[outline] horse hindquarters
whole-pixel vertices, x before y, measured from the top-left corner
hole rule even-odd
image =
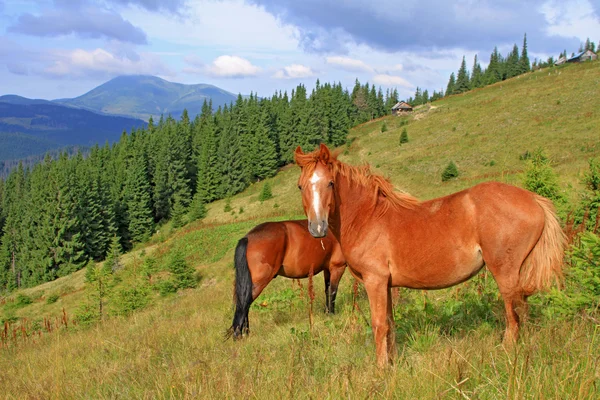
[[[484,247],[484,260],[497,283],[505,304],[507,325],[504,337],[505,342],[513,342],[517,339],[520,323],[519,315],[516,310],[522,306],[522,315],[526,316],[527,307],[526,300],[529,295],[549,287],[554,279],[562,276],[561,269],[565,243],[565,238],[550,201],[540,196],[534,195],[530,214],[532,220],[529,225],[522,221],[512,221],[515,230],[504,236],[503,246],[497,245],[491,249]]]

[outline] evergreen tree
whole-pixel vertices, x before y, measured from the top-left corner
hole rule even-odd
[[[115,235],[114,235],[111,240],[109,249],[102,267],[107,274],[112,274],[116,271],[122,268],[122,263],[120,262],[120,258],[122,254],[122,248],[120,243],[120,239]]]
[[[453,73],[451,73],[448,84],[447,83],[446,96],[449,96],[455,93],[455,85],[456,87],[455,74]]]
[[[524,37],[520,60],[519,61],[520,65],[519,72],[522,74],[530,71],[531,69],[530,62],[528,57],[527,48],[527,38],[525,33]]]
[[[169,271],[173,274],[176,288],[178,289],[193,288],[197,286],[198,281],[196,277],[195,270],[194,268],[188,265],[181,251],[175,250],[171,256],[169,267]]]
[[[457,167],[453,161],[452,162],[451,160],[442,173],[442,181],[447,181],[454,178],[458,177],[459,173]]]
[[[473,66],[471,75],[470,86],[472,88],[479,88],[483,86],[483,74],[482,69],[479,63],[477,57],[477,53],[476,55],[475,53]]]
[[[470,90],[469,81],[469,74],[467,70],[465,57],[463,56],[462,62],[456,79],[456,83],[454,87],[453,93],[462,93]]]
[[[128,219],[128,231],[133,242],[142,242],[149,239],[153,230],[153,219],[150,200],[150,187],[147,174],[147,165],[145,156],[140,149],[135,149],[128,171],[126,189],[126,200]]]
[[[400,136],[400,141],[399,139],[400,145],[401,145],[408,142],[409,141],[408,136],[407,130],[406,127],[404,127]]]
[[[259,200],[262,204],[262,202],[272,198],[273,197],[271,187],[269,183],[270,182],[265,182],[259,195]]]

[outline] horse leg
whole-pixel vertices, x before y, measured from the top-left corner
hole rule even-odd
[[[331,275],[329,270],[325,269],[324,271],[323,269],[324,284],[325,290],[325,313],[333,313],[332,309],[331,300]]]
[[[392,288],[388,286],[387,299],[387,321],[389,327],[387,337],[388,361],[391,365],[397,352],[396,347],[395,326],[393,312],[393,300],[391,292]]]
[[[391,346],[390,340],[392,335],[390,331],[390,326],[388,321],[394,318],[389,315],[391,308],[391,296],[389,295],[388,280],[385,276],[382,280],[380,277],[369,277],[370,279],[365,277],[364,282],[365,287],[368,297],[370,307],[372,326],[375,342],[377,363],[379,367],[384,367],[387,363],[391,361],[393,354],[388,353]]]
[[[345,270],[345,263],[340,266],[330,266],[330,286],[329,290],[330,300],[330,305],[329,309],[330,313],[335,314],[335,303],[339,282]]]
[[[519,266],[512,267],[507,265],[489,265],[488,267],[492,273],[495,279],[504,302],[506,318],[506,328],[503,339],[506,344],[510,345],[515,344],[517,340],[521,321],[517,309],[521,306],[526,304],[526,297],[519,283]]]

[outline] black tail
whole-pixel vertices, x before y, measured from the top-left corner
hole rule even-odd
[[[246,251],[247,253],[248,238],[244,236],[238,243],[235,252],[234,260],[236,273],[235,284],[235,296],[236,308],[231,328],[229,330],[229,335],[233,334],[234,339],[239,338],[244,334],[249,332],[248,312],[252,301],[252,289],[253,285],[248,265]]]

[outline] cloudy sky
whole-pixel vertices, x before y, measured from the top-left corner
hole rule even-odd
[[[600,0],[232,0],[0,0],[0,94],[15,93],[23,96],[48,99],[78,96],[111,78],[123,74],[149,74],[180,83],[210,83],[235,93],[257,92],[261,96],[268,96],[277,90],[289,90],[301,82],[312,88],[317,78],[323,81],[340,81],[350,89],[356,78],[386,88],[397,87],[402,98],[412,95],[417,86],[431,91],[445,88],[450,73],[457,70],[464,54],[470,68],[475,53],[485,66],[495,45],[505,55],[516,42],[520,48],[526,32],[530,59],[555,56],[565,49],[571,54],[588,37],[596,43],[600,41]]]

